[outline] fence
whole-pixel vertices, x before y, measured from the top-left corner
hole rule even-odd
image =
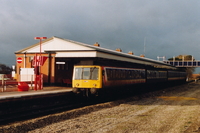
[[[9,86],[15,87],[14,86],[16,87],[18,85],[18,81],[10,79],[11,78],[6,78],[8,77],[4,74],[3,74],[1,75],[0,76],[0,84],[2,87],[1,91],[3,92],[6,91],[6,90],[8,87]],[[27,82],[25,83],[29,84],[30,89],[34,90],[33,89],[34,85],[35,75],[32,75],[29,74],[25,75],[20,75],[19,82]]]

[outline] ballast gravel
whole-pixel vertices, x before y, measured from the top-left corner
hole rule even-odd
[[[3,127],[0,127],[0,131],[7,132],[14,132],[43,133],[114,133],[112,132],[119,133],[192,133],[192,132],[196,133],[200,132],[200,83],[191,83],[173,87],[159,91],[141,95],[117,101],[86,107],[80,109],[63,112],[58,114],[50,115],[45,117],[27,121],[20,124],[8,125],[7,124],[7,128]]]

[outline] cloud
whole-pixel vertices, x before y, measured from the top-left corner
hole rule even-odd
[[[121,48],[125,52],[132,51],[137,55],[143,54],[145,48],[145,54],[147,58],[157,59],[157,56],[167,56],[167,58],[181,54],[187,54],[194,55],[196,59],[200,58],[198,53],[200,38],[200,28],[199,7],[200,1],[196,0],[192,1],[184,0],[150,0],[134,0],[136,1],[128,0],[124,1],[114,0],[86,0],[88,1],[78,0],[74,1],[70,0],[60,0],[56,1],[50,0],[24,0],[16,1],[8,0],[4,1],[2,0],[0,6],[1,10],[0,15],[0,38],[1,42],[0,46],[1,50],[0,56],[7,60],[0,59],[0,63],[4,63],[10,65],[15,63],[15,59],[14,52],[35,43],[34,36],[48,36],[46,37],[56,36],[81,42],[91,44],[98,42],[102,45],[100,46],[111,49]],[[146,38],[146,46],[144,46],[144,38]]]

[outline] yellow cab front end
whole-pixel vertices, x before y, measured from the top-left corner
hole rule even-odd
[[[86,65],[82,66],[74,66],[73,77],[72,86],[73,88],[73,92],[77,93],[81,91],[89,90],[92,94],[96,93],[97,90],[101,88],[102,88],[102,71],[100,66],[93,65],[89,66]]]

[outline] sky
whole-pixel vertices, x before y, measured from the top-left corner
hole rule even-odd
[[[157,60],[157,56],[164,56],[168,59],[174,56],[183,55],[192,55],[196,60],[200,60],[200,16],[200,0],[118,0],[0,0],[0,58],[0,63],[11,66],[16,64],[15,52],[38,42],[38,40],[34,40],[34,37],[39,36],[44,36],[49,38],[55,36],[88,44],[93,44],[97,41],[102,48],[112,49],[121,48],[124,53],[131,51],[136,55],[145,54],[146,58],[154,59]]]

